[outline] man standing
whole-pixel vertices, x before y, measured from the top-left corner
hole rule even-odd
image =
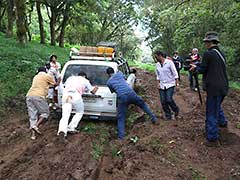
[[[179,107],[178,107],[173,99],[174,89],[174,87],[179,85],[178,82],[178,74],[174,64],[171,60],[164,58],[164,54],[160,51],[156,51],[155,53],[154,51],[154,56],[157,61],[156,66],[156,74],[159,85],[158,84],[160,95],[160,99],[164,113],[165,113],[165,117],[168,121],[172,119],[172,115],[171,108],[174,113],[175,113],[175,117],[177,117],[179,113]]]
[[[48,93],[49,85],[57,85],[54,80],[50,75],[46,73],[46,69],[45,67],[41,67],[38,69],[38,73],[33,79],[32,85],[28,92],[26,96],[26,100],[28,111],[28,112],[30,119],[30,129],[32,130],[32,134],[31,139],[36,139],[35,133],[40,134],[42,133],[38,130],[38,126],[42,123],[44,119],[47,119],[49,115],[49,111],[48,104],[46,100],[46,97]]]
[[[215,32],[207,32],[203,40],[207,49],[208,50],[204,53],[202,62],[200,66],[192,65],[192,68],[189,70],[194,70],[197,66],[197,71],[203,74],[203,85],[204,85],[203,89],[207,91],[206,108],[206,128],[208,144],[215,145],[219,144],[218,138],[219,140],[219,131],[218,126],[227,128],[227,120],[224,115],[221,105],[224,99],[228,92],[228,79],[226,71],[226,62],[225,58],[223,54],[219,49],[218,45],[219,41],[218,34]]]
[[[80,71],[78,75],[79,76],[71,76],[67,79],[65,83],[65,87],[63,91],[62,102],[63,102],[62,109],[62,117],[59,123],[59,127],[57,135],[58,135],[62,134],[65,138],[67,136],[67,132],[71,132],[74,133],[78,131],[76,129],[83,115],[84,111],[84,106],[83,102],[82,95],[86,90],[92,92],[90,93],[95,94],[98,89],[98,87],[92,87],[91,83],[85,78],[87,78],[86,74],[84,72]],[[72,110],[73,107],[76,111],[76,112],[71,121],[69,125],[68,123]]]
[[[145,111],[150,117],[153,124],[155,124],[157,120],[157,118],[151,111],[147,105],[143,100],[143,99],[136,94],[136,93],[129,85],[126,81],[122,72],[120,71],[116,73],[114,73],[114,69],[110,67],[106,70],[106,72],[110,77],[107,83],[107,85],[112,93],[115,92],[117,95],[118,101],[117,111],[118,109],[118,117],[117,115],[118,121],[118,137],[119,139],[123,139],[125,134],[125,122],[127,109],[129,104],[134,104],[136,105]]]

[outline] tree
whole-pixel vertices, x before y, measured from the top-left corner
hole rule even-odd
[[[5,32],[5,27],[3,21],[5,13],[7,8],[6,9],[7,3],[7,1],[5,0],[0,0],[0,30],[1,32]]]
[[[17,35],[19,42],[25,44],[27,41],[27,37],[26,33],[27,29],[26,28],[27,24],[26,23],[26,3],[25,5],[26,1],[24,0],[17,0],[15,1],[16,9],[16,19],[17,31]]]
[[[36,1],[36,6],[38,17],[39,28],[40,34],[40,42],[41,44],[45,44],[45,37],[44,26],[43,19],[41,11],[41,3],[40,1]]]
[[[14,0],[8,0],[7,5],[7,12],[8,22],[6,36],[8,37],[12,37],[13,35],[13,25],[15,17],[14,6]]]
[[[61,25],[61,29],[59,37],[59,45],[60,47],[64,47],[64,43],[65,29],[66,28],[69,17],[70,5],[70,3],[66,3],[63,15],[63,19]]]

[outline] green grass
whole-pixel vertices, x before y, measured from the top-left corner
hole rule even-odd
[[[1,74],[0,81],[0,103],[3,104],[6,99],[24,97],[31,85],[32,79],[34,76],[38,67],[42,66],[49,61],[49,57],[51,54],[55,54],[58,56],[58,60],[62,65],[67,60],[69,53],[69,49],[65,48],[54,47],[49,45],[42,45],[38,42],[29,42],[25,45],[20,44],[13,38],[5,38],[4,34],[0,32],[0,70]]]
[[[151,63],[142,63],[139,61],[128,61],[129,65],[132,66],[147,70],[147,71],[154,72],[155,72],[155,64]]]
[[[240,83],[231,81],[229,83],[229,87],[231,88],[240,90]]]
[[[96,126],[96,129],[95,129],[97,133],[95,135],[96,137],[92,144],[92,149],[91,153],[94,159],[99,159],[103,154],[105,150],[105,147],[109,147],[108,141],[110,136],[109,131],[108,133],[108,129],[104,124],[102,125]]]
[[[193,180],[206,180],[206,177],[205,176],[201,174],[201,172],[194,168],[190,165],[188,168],[191,172]]]

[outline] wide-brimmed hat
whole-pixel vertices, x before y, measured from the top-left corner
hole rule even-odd
[[[202,40],[205,42],[215,41],[219,43],[220,42],[218,37],[218,33],[213,31],[209,32],[208,31],[205,35],[205,38]]]

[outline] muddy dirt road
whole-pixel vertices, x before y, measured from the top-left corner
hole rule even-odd
[[[160,124],[155,126],[149,123],[148,117],[142,113],[142,111],[135,107],[131,107],[128,114],[127,133],[126,139],[120,142],[116,139],[116,122],[98,122],[80,121],[80,133],[68,136],[66,141],[59,140],[56,135],[58,124],[58,120],[53,114],[47,123],[40,127],[44,135],[38,136],[36,141],[30,140],[30,133],[28,127],[28,118],[26,112],[12,112],[6,119],[1,119],[0,134],[0,180],[19,180],[124,180],[198,180],[202,179],[211,180],[235,180],[240,179],[240,129],[237,128],[237,124],[240,123],[240,96],[238,91],[231,91],[224,103],[224,109],[229,120],[229,131],[221,130],[221,135],[224,139],[224,143],[219,148],[208,147],[204,145],[205,140],[204,133],[205,106],[199,104],[197,93],[188,89],[186,77],[182,82],[180,87],[176,89],[175,99],[181,110],[180,116],[177,120],[169,121],[163,121],[158,94],[156,87],[154,74],[139,69],[137,76],[139,80],[137,89],[139,94],[143,97],[158,116]]]

